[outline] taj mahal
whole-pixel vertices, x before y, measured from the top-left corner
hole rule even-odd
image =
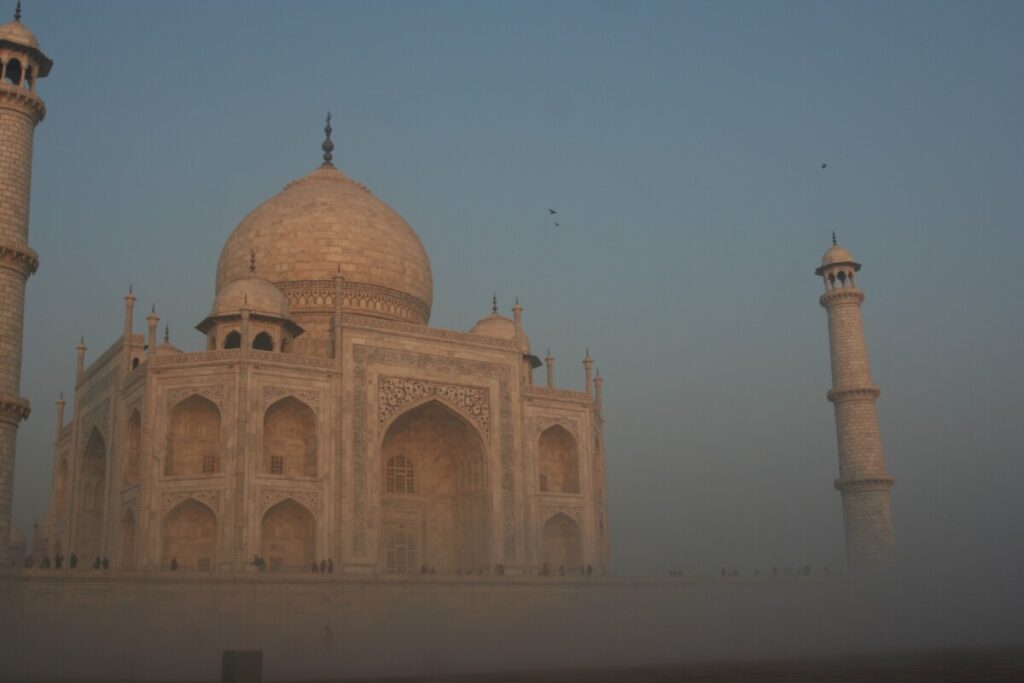
[[[505,314],[497,304],[465,332],[430,326],[434,273],[420,238],[402,216],[334,164],[330,116],[314,168],[256,207],[226,237],[215,275],[215,293],[207,316],[195,323],[206,350],[182,353],[161,328],[157,310],[136,311],[133,292],[124,297],[124,325],[90,355],[84,339],[78,344],[73,396],[57,403],[50,505],[36,538],[37,555],[105,559],[122,572],[241,573],[259,556],[271,572],[304,572],[326,559],[341,574],[483,573],[532,576],[549,569],[606,573],[609,562],[602,381],[588,352],[580,359],[585,391],[556,387],[553,357],[540,358],[531,346],[519,301]],[[30,408],[19,396],[25,284],[39,262],[27,239],[33,136],[46,111],[36,87],[53,65],[19,15],[12,21],[0,27],[0,123],[5,133],[0,152],[6,181],[0,189],[0,346],[0,532],[3,566],[7,566],[16,430]],[[849,567],[885,567],[893,561],[889,489],[875,411],[878,390],[868,368],[855,275],[860,266],[849,252],[833,242],[816,271],[826,286],[820,302],[828,313],[838,448]]]

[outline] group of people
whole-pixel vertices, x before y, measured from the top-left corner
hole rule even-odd
[[[813,572],[811,565],[805,565],[801,567],[786,567],[781,571],[777,566],[772,567],[771,576],[776,578],[780,576],[789,577],[812,576]],[[737,569],[726,570],[723,566],[720,570],[720,576],[724,578],[738,577],[742,575]],[[680,578],[685,575],[681,569],[673,569],[669,571],[669,576],[675,578]],[[828,566],[823,567],[823,575],[827,577],[831,576],[832,572]],[[754,568],[752,576],[756,578],[762,577],[759,569]]]
[[[593,576],[595,570],[592,565],[588,564],[578,568],[578,575],[588,577]],[[548,576],[552,575],[552,570],[546,562],[542,566],[539,572],[539,576]],[[567,571],[565,565],[560,565],[557,571],[557,575],[563,577],[567,575]],[[570,570],[568,574],[575,573]]]
[[[52,563],[49,555],[44,555],[39,561],[39,568],[44,569],[62,569],[65,563],[65,557],[60,553],[56,553]],[[98,570],[106,570],[110,568],[109,558],[106,557],[96,556],[93,565],[93,569]],[[76,553],[72,552],[67,559],[67,564],[69,569],[77,569],[79,564],[79,559]],[[35,567],[35,561],[33,556],[29,555],[24,559],[24,568],[29,569]]]
[[[325,560],[322,559],[319,563],[312,561],[311,567],[312,573],[333,573],[334,569],[333,559],[329,558]]]

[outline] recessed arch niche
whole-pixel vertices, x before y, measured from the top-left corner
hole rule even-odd
[[[91,563],[93,558],[100,555],[106,496],[106,484],[107,456],[105,440],[98,429],[94,427],[82,453],[77,497],[78,517],[74,551],[82,561]]]
[[[264,474],[281,475],[291,477],[312,477],[317,475],[317,431],[316,416],[313,410],[306,404],[292,396],[287,396],[273,403],[264,414],[263,425],[263,452],[261,469]]]
[[[570,517],[563,513],[557,513],[546,521],[543,528],[543,561],[551,571],[556,571],[563,567],[568,571],[577,571],[582,565],[582,535],[579,525]]]
[[[168,441],[165,463],[165,475],[170,476],[181,476],[211,474],[220,472],[221,428],[221,415],[216,405],[204,397],[194,394],[175,405],[169,422]]]
[[[161,569],[170,569],[173,561],[181,571],[211,571],[215,565],[217,553],[217,520],[213,511],[207,506],[192,497],[175,506],[167,515],[163,523],[162,556]]]
[[[272,571],[294,572],[307,571],[316,560],[315,547],[316,523],[313,515],[307,508],[290,498],[276,504],[267,510],[261,522],[261,547],[260,554],[267,562]]]
[[[538,487],[541,492],[568,493],[580,493],[579,460],[575,438],[565,429],[557,424],[543,431],[538,442],[539,478]]]

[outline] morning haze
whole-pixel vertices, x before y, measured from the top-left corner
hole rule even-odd
[[[25,16],[55,66],[40,88],[48,114],[35,133],[30,242],[43,264],[27,285],[22,393],[34,406],[18,437],[14,522],[27,535],[49,506],[56,399],[74,394],[75,346],[84,334],[90,363],[119,336],[129,282],[138,298],[135,328],[154,304],[175,345],[188,352],[207,348],[194,326],[209,315],[219,254],[230,233],[250,210],[320,163],[323,113],[333,112],[334,163],[402,215],[423,242],[433,274],[432,326],[465,331],[490,312],[492,292],[506,316],[518,296],[534,354],[555,356],[557,385],[582,391],[586,348],[602,375],[610,574],[635,576],[708,575],[807,565],[839,571],[846,567],[833,411],[824,395],[831,385],[827,325],[816,269],[833,233],[860,261],[864,324],[892,493],[896,553],[904,567],[992,576],[1018,593],[1024,521],[1019,502],[1024,372],[1017,255],[1024,247],[1024,133],[1020,4],[598,3],[106,3],[102,5],[31,2]]]

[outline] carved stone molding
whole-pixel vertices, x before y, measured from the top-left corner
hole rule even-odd
[[[844,494],[852,492],[875,491],[887,491],[892,488],[894,482],[894,478],[884,475],[879,476],[867,477],[850,480],[842,480],[838,479],[834,481],[834,488]]]
[[[342,284],[342,309],[357,312],[363,311],[375,315],[385,315],[413,323],[425,324],[429,318],[429,306],[418,299],[404,292],[381,286],[355,282],[345,280]],[[335,285],[333,280],[308,280],[277,283],[278,288],[287,296],[291,312],[300,314],[313,311],[333,312],[335,295]]]
[[[391,331],[414,335],[425,338],[440,339],[481,346],[518,351],[520,347],[517,341],[440,328],[428,327],[422,324],[415,324],[361,315],[343,314],[342,318],[343,324],[347,327],[358,327]]]
[[[13,102],[22,107],[30,116],[34,116],[36,125],[45,118],[46,110],[44,103],[34,92],[23,87],[5,83],[0,85],[0,96],[4,97],[8,106]]]
[[[320,518],[320,508],[321,494],[316,491],[269,488],[261,488],[258,497],[260,519],[273,506],[287,499],[292,499],[306,508],[318,519]]]
[[[221,350],[181,353],[157,356],[148,359],[147,363],[154,367],[165,366],[194,365],[224,362],[240,362],[242,358],[242,351],[238,349]],[[291,353],[284,353],[246,349],[246,358],[251,362],[270,363],[319,369],[331,369],[335,367],[336,363],[333,359],[307,356]]]
[[[828,307],[837,304],[858,304],[862,303],[865,297],[864,293],[860,290],[855,288],[842,288],[829,291],[821,295],[819,302],[822,307]]]
[[[540,526],[543,527],[550,519],[558,514],[564,514],[575,521],[580,527],[582,532],[583,522],[583,514],[580,506],[570,505],[564,505],[542,504],[539,509],[540,517]]]
[[[161,500],[161,517],[164,517],[172,509],[180,503],[191,498],[210,507],[219,518],[220,514],[221,492],[215,489],[201,489],[203,490],[163,492]]]
[[[577,391],[537,385],[525,385],[521,388],[524,395],[557,399],[565,399],[590,403],[594,401],[588,393]]]
[[[287,396],[293,396],[298,400],[308,405],[319,416],[322,393],[319,391],[295,389],[288,387],[272,385],[265,385],[261,387],[261,400],[262,410],[265,412],[267,408],[278,400]]]
[[[221,385],[202,385],[204,386],[186,387],[181,387],[170,389],[167,394],[168,407],[172,408],[185,399],[193,395],[198,395],[208,399],[221,408],[224,398],[224,387]]]
[[[463,376],[482,376],[498,380],[499,386],[498,424],[499,428],[499,460],[501,475],[501,494],[504,554],[509,558],[515,557],[516,512],[514,503],[513,441],[511,396],[509,367],[504,365],[391,349],[354,345],[353,352],[355,362],[352,383],[354,388],[352,473],[353,479],[353,525],[352,550],[355,555],[365,556],[367,552],[367,529],[369,513],[367,500],[368,482],[368,424],[367,369],[369,362],[417,368]]]
[[[565,429],[573,438],[576,442],[578,447],[582,446],[579,436],[579,419],[557,416],[543,416],[533,418],[531,422],[532,426],[532,431],[535,441],[545,431],[551,427],[555,426],[559,426]]]
[[[487,435],[490,431],[490,409],[489,392],[487,388],[456,384],[440,383],[423,380],[381,376],[378,383],[378,428],[382,428],[389,418],[405,406],[430,396],[440,396],[458,408],[459,412],[476,424]]]

